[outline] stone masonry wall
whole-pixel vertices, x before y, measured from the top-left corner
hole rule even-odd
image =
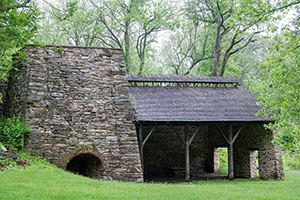
[[[244,124],[244,127],[240,134],[237,138],[233,146],[234,170],[234,174],[236,178],[251,178],[251,154],[254,150],[258,150],[259,172],[259,177],[263,179],[284,179],[284,174],[283,165],[280,148],[278,145],[274,145],[272,142],[276,135],[276,133],[271,131],[264,128],[262,123],[247,123],[249,124],[236,123],[233,127],[233,135],[235,135],[240,127]],[[211,129],[211,141],[212,146],[227,146],[227,143],[223,137],[214,126]],[[224,124],[221,128],[225,135],[228,131],[228,125]]]
[[[219,148],[214,148],[214,173],[219,173],[220,171],[220,159]]]
[[[234,145],[234,151],[239,153],[234,153],[235,171],[236,177],[251,177],[251,166],[249,161],[251,156],[251,152],[253,152],[253,149],[258,150],[259,177],[262,179],[284,179],[283,161],[282,160],[281,153],[279,145],[274,145],[272,142],[275,137],[276,137],[276,133],[266,129],[263,126],[263,124],[250,124],[243,127],[247,130],[241,132]]]
[[[257,159],[256,151],[250,151],[250,177],[252,178],[256,178],[257,176],[257,168],[256,157]]]
[[[15,112],[22,111],[25,119],[30,122],[33,130],[27,150],[32,153],[43,157],[60,167],[60,162],[78,148],[96,149],[104,158],[106,163],[103,178],[130,181],[142,181],[142,173],[135,127],[133,123],[133,112],[125,75],[125,70],[123,62],[123,53],[121,49],[96,48],[84,47],[57,47],[49,46],[39,49],[29,46],[29,60],[26,66],[18,66],[20,70],[10,83],[11,93],[9,99],[10,105],[7,109]]]

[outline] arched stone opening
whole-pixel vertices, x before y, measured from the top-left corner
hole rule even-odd
[[[65,169],[71,172],[92,178],[99,179],[101,179],[105,170],[106,163],[103,157],[98,151],[90,149],[84,149],[80,148],[73,151],[62,159],[60,167],[61,168]]]
[[[70,172],[82,175],[87,177],[99,179],[102,178],[103,174],[103,166],[100,160],[96,156],[92,154],[87,153],[85,154],[80,154],[76,156],[72,159],[69,162],[66,167],[66,170],[70,171]]]

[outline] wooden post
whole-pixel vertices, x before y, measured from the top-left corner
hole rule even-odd
[[[228,153],[228,169],[229,173],[228,176],[230,180],[233,180],[234,178],[234,174],[233,159],[233,144],[232,140],[233,142],[232,135],[232,124],[230,124],[229,127],[229,133],[228,138],[229,142]]]
[[[21,152],[22,150],[23,152],[24,144],[24,134],[22,134],[21,142],[22,146]]]
[[[141,123],[139,126],[139,138],[138,136],[139,140],[139,143],[140,157],[142,168],[143,181],[144,183],[144,166],[143,151],[143,136],[142,129],[143,127]]]
[[[243,129],[244,126],[242,125],[234,137],[233,139],[232,126],[232,124],[229,125],[228,136],[228,140],[227,138],[223,133],[219,127],[217,125],[217,128],[218,130],[227,142],[229,146],[228,147],[228,172],[229,170],[228,176],[230,180],[234,179],[234,175],[233,158],[233,145],[239,135]]]
[[[12,141],[9,147],[9,150],[8,150],[6,159],[8,159],[10,156],[12,152],[13,147],[15,142],[13,141]]]
[[[190,182],[190,168],[189,153],[189,134],[188,132],[189,126],[187,123],[185,126],[185,169],[186,167],[185,180],[186,182]]]

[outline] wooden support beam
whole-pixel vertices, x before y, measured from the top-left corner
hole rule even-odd
[[[183,139],[179,133],[177,131],[174,126],[175,125],[171,125],[173,129],[178,136],[186,147],[186,143],[184,139],[183,141]]]
[[[233,156],[233,145],[235,141],[239,135],[243,128],[243,126],[240,127],[240,128],[234,137],[233,139],[232,124],[233,123],[229,124],[228,134],[228,138],[227,138],[217,125],[217,128],[219,132],[220,132],[227,142],[229,146],[228,147],[228,176],[230,180],[233,180],[234,178],[234,173]]]
[[[139,138],[138,136],[139,142],[140,157],[142,168],[143,181],[144,183],[144,166],[143,151],[143,134],[142,132],[143,126],[141,123],[139,126]]]
[[[218,126],[216,126],[218,130],[227,142],[230,146],[230,143],[226,136],[225,136]]]
[[[233,145],[235,141],[242,130],[244,126],[242,125],[235,136],[234,137],[232,141],[232,143]]]
[[[189,146],[191,144],[194,138],[199,131],[201,127],[200,125],[198,128],[189,141]]]
[[[234,178],[234,174],[233,157],[233,148],[232,131],[232,124],[229,125],[228,136],[229,141],[228,154],[228,176],[230,180],[233,180]]]
[[[159,125],[156,124],[150,132],[142,143],[142,146],[143,148],[148,139],[157,127]]]
[[[186,143],[185,148],[185,169],[186,167],[185,180],[186,182],[190,182],[190,168],[189,153],[189,126],[187,123],[185,126],[185,145]]]

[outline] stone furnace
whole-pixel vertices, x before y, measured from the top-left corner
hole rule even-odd
[[[32,132],[27,150],[32,154],[40,156],[61,168],[89,177],[110,180],[135,181],[142,182],[146,176],[174,176],[181,177],[188,181],[200,174],[217,172],[219,167],[218,162],[218,148],[228,148],[228,177],[255,178],[259,169],[259,178],[269,179],[271,178],[284,179],[284,175],[280,147],[271,143],[277,133],[264,129],[264,124],[276,121],[270,118],[255,115],[260,108],[256,104],[257,98],[239,84],[235,78],[225,77],[171,76],[137,75],[126,75],[123,60],[123,53],[122,49],[60,46],[48,46],[40,48],[28,46],[28,61],[16,63],[17,70],[11,72],[8,86],[1,84],[0,90],[4,94],[7,89],[3,114],[10,116],[19,113],[31,126]],[[0,105],[0,114],[4,106]]]

